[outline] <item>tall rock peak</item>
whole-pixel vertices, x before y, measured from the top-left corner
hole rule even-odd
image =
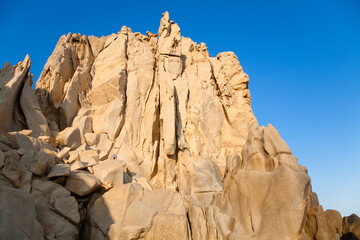
[[[300,165],[288,146],[273,126],[259,126],[251,108],[251,99],[248,85],[249,79],[233,52],[223,52],[214,57],[210,57],[205,43],[198,44],[189,38],[181,36],[179,25],[170,20],[169,13],[165,12],[162,17],[158,33],[139,34],[124,25],[117,34],[99,37],[68,33],[61,37],[44,67],[33,92],[29,56],[15,66],[6,63],[0,73],[0,211],[3,216],[0,220],[0,238],[15,239],[251,239],[337,239],[344,234],[356,233],[359,220],[357,216],[344,217],[344,228],[341,216],[337,211],[324,211],[312,189],[306,168]]]

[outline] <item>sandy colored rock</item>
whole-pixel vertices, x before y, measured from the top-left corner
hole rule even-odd
[[[127,207],[126,213],[123,220],[124,224],[120,224],[116,223],[111,225],[109,229],[108,235],[109,239],[134,239],[139,238],[145,236],[151,225],[154,215],[156,215],[157,211],[156,209],[147,206],[137,199],[136,199]]]
[[[70,168],[68,164],[55,164],[51,169],[47,177],[51,178],[54,177],[68,176],[70,173]]]
[[[67,197],[65,198],[55,199],[54,204],[55,211],[59,213],[64,217],[74,224],[78,224],[80,220],[80,216],[78,210],[77,211],[78,205],[75,198],[73,197]]]
[[[101,185],[97,178],[91,174],[85,171],[81,171],[77,170],[75,171],[71,171],[66,181],[66,188],[70,191],[80,196],[84,196],[94,191],[101,186]]]
[[[31,78],[28,78],[26,82],[24,83],[20,99],[20,105],[25,116],[27,125],[32,131],[32,137],[47,136],[51,136],[51,132],[46,119],[42,113],[36,97],[31,87],[32,87],[33,82]]]
[[[90,167],[98,164],[99,159],[99,155],[98,155],[97,151],[93,150],[84,150],[86,151],[81,151],[79,154],[79,160],[85,165],[83,166]]]
[[[345,237],[343,238],[346,239],[354,239],[354,237],[359,238],[360,236],[360,219],[356,214],[352,214],[352,215],[344,217],[343,219],[343,223],[342,224],[343,230],[342,232]]]
[[[81,141],[80,132],[79,128],[71,127],[69,127],[65,129],[57,135],[56,140],[60,145],[70,147],[71,149],[75,149],[81,145]]]
[[[73,224],[66,220],[66,213],[77,212],[78,208],[77,204],[71,204],[63,205],[60,211],[56,210],[55,203],[57,201],[61,201],[61,202],[70,197],[70,192],[62,186],[56,183],[49,181],[37,180],[33,180],[32,185],[31,195],[35,202],[35,207],[37,219],[43,227],[44,231],[44,237],[46,238],[75,239],[78,235],[78,230]]]
[[[0,139],[0,238],[11,239],[246,239],[355,239],[359,237],[360,221],[356,214],[342,219],[340,213],[334,210],[323,210],[317,195],[313,192],[306,167],[300,165],[287,144],[273,126],[260,127],[252,111],[249,80],[234,52],[224,52],[211,57],[205,43],[197,43],[181,35],[179,26],[164,12],[157,34],[148,32],[144,35],[125,26],[116,34],[98,37],[70,33],[61,37],[44,67],[33,92],[31,88],[33,77],[30,70],[31,62],[29,56],[14,66],[6,62],[0,72]]]
[[[117,223],[121,224],[124,218],[127,208],[134,200],[139,199],[143,196],[143,191],[142,187],[138,184],[130,183],[132,184],[120,185],[116,186],[97,199],[89,211],[90,225],[87,230],[89,240],[90,239],[94,239],[105,238],[108,232],[109,228],[112,224]]]
[[[189,232],[189,227],[187,219],[186,212],[183,202],[178,193],[172,190],[168,189],[159,189],[148,192],[145,192],[143,197],[141,200],[142,203],[147,206],[157,210],[157,215],[153,218],[152,225],[149,231],[146,236],[147,239],[163,238],[164,239],[170,238],[177,239],[190,239]]]
[[[69,147],[64,147],[61,151],[57,153],[56,157],[60,160],[64,160],[62,159],[67,158],[69,157],[69,153],[71,150],[71,148]]]
[[[109,159],[111,160],[106,160],[101,162],[97,165],[93,167],[94,175],[103,183],[107,182],[111,182],[114,186],[123,184],[123,167],[125,163],[119,160],[115,160]]]
[[[6,178],[12,183],[14,187],[19,188],[21,184],[22,172],[22,167],[20,163],[20,158],[16,151],[5,152],[4,166],[1,170],[2,175]]]
[[[37,160],[30,165],[30,171],[36,175],[41,176],[45,174],[45,173],[48,169],[48,163],[46,159],[42,158],[38,160]]]
[[[115,100],[111,102],[103,105],[96,108],[95,113],[93,120],[93,126],[94,132],[98,134],[107,133],[108,136],[110,140],[114,140],[118,135],[123,125],[124,121],[123,117],[124,111],[124,107],[122,102]]]
[[[95,133],[86,133],[84,134],[85,142],[90,146],[96,145],[98,144],[100,139],[100,135]]]
[[[0,186],[0,230],[0,238],[3,239],[44,239],[43,230],[40,224],[37,220],[35,210],[34,202],[29,193],[9,187],[5,186]]]
[[[5,63],[3,67],[0,71],[0,113],[3,117],[0,126],[0,130],[5,132],[24,129],[25,127],[21,120],[26,122],[26,119],[18,119],[21,118],[19,113],[21,110],[15,104],[18,98],[21,91],[21,87],[28,78],[31,77],[29,72],[31,64],[30,58],[27,54],[23,62],[20,62],[16,65],[12,67],[9,63]]]
[[[224,178],[223,191],[215,197],[213,204],[219,208],[214,211],[219,211],[222,217],[218,219],[214,217],[215,226],[219,227],[223,237],[237,236],[241,235],[246,236],[250,236],[254,234],[255,238],[264,239],[268,238],[285,239],[290,239],[298,237],[303,227],[304,219],[308,204],[307,199],[310,195],[309,183],[310,179],[305,171],[300,168],[294,169],[285,164],[280,163],[277,159],[270,156],[265,150],[265,129],[274,127],[268,126],[267,128],[263,127],[253,127],[250,131],[247,141],[242,151],[242,160],[231,167],[238,170],[232,171]],[[235,220],[236,224],[232,225],[227,225],[223,223]],[[290,202],[280,196],[283,194],[287,198],[293,199]],[[273,224],[276,218],[277,225]],[[276,149],[281,147],[273,146]]]

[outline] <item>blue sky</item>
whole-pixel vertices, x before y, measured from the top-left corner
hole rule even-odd
[[[18,1],[0,1],[0,68],[6,61],[15,64],[29,54],[32,60],[32,71],[36,82],[47,59],[51,54],[60,36],[69,32],[100,36],[118,32],[124,24],[136,32],[157,32],[161,16],[164,11],[169,11],[171,19],[178,23],[184,36],[192,38],[196,42],[205,42],[212,56],[224,51],[232,51],[236,53],[244,70],[249,76],[253,111],[261,125],[273,124],[298,158],[300,163],[308,168],[313,187],[325,209],[338,209],[344,216],[354,212],[360,215],[360,23],[360,0],[296,1],[146,1],[142,2],[118,1],[114,3],[107,1]]]

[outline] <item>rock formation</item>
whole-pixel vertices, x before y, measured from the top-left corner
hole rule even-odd
[[[260,127],[251,109],[251,100],[248,85],[249,80],[233,52],[220,53],[215,57],[210,56],[204,43],[197,44],[190,39],[181,36],[179,26],[169,19],[167,11],[161,19],[158,34],[141,35],[124,26],[117,34],[99,38],[70,33],[61,37],[40,76],[33,91],[29,56],[15,66],[6,63],[0,71],[0,213],[0,238],[11,239],[338,239],[356,239],[360,237],[360,220],[355,214],[344,218],[335,210],[324,211],[311,187],[307,169],[299,164],[288,146],[273,126]]]

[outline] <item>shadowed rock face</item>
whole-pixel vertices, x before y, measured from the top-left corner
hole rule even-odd
[[[33,92],[29,57],[15,66],[6,63],[0,73],[0,184],[3,190],[0,195],[0,238],[49,239],[333,239],[359,237],[359,220],[353,216],[344,218],[335,210],[324,211],[312,189],[306,168],[300,165],[288,146],[273,126],[259,127],[251,109],[251,101],[248,85],[249,80],[233,52],[220,53],[215,57],[210,56],[204,43],[198,44],[180,34],[180,27],[170,19],[166,11],[161,19],[158,34],[141,35],[124,26],[118,33],[101,38],[70,33],[61,37],[48,60]],[[16,199],[26,210],[12,207],[11,197]]]

